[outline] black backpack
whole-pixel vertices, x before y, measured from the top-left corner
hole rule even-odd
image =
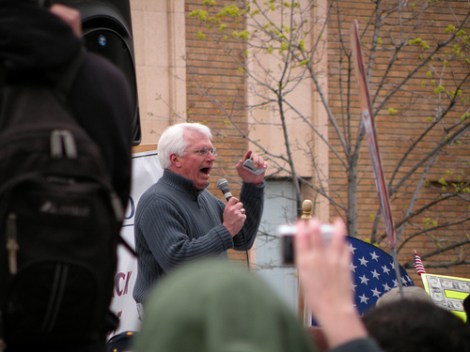
[[[31,344],[35,346],[86,343],[105,338],[106,333],[116,328],[118,320],[109,310],[113,292],[114,277],[117,266],[117,248],[123,216],[122,206],[112,187],[103,159],[97,146],[77,123],[68,109],[66,97],[83,60],[81,55],[58,75],[57,85],[26,83],[1,86],[0,107],[0,326],[0,336],[9,345]]]

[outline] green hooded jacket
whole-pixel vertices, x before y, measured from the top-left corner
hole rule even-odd
[[[142,325],[135,341],[134,352],[310,352],[314,352],[315,348],[305,330],[295,316],[274,292],[258,276],[239,264],[219,259],[205,259],[179,268],[166,277],[151,293],[145,306]]]

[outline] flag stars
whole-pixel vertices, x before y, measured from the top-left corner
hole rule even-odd
[[[353,262],[350,263],[350,268],[353,273],[355,273],[357,268],[356,264],[355,266]]]
[[[375,251],[371,252],[371,259],[377,261],[378,263],[378,259],[379,257]]]
[[[377,298],[381,296],[381,292],[376,288],[372,289],[371,291],[374,297],[378,297]]]
[[[395,264],[392,257],[376,247],[356,240],[352,237],[348,248],[353,254],[349,267],[354,278],[353,283],[354,296],[357,309],[361,315],[374,305],[377,300],[384,292],[388,292],[394,287],[402,283],[402,280],[396,278]],[[413,281],[400,269],[401,274],[400,278],[413,285]]]
[[[374,278],[378,280],[380,276],[380,274],[374,269],[375,270],[371,271],[371,273],[373,277]]]
[[[356,251],[356,248],[352,245],[354,244],[350,243],[349,248],[351,253],[354,255]]]
[[[385,265],[383,266],[382,267],[383,273],[389,275],[390,271],[390,269]]]
[[[369,299],[364,293],[360,296],[359,295],[360,303],[365,303],[366,305]]]
[[[360,264],[361,265],[366,266],[367,268],[368,260],[366,260],[364,256],[361,258],[359,258]]]
[[[369,279],[365,276],[367,275],[361,275],[363,276],[359,277],[361,284],[368,285],[368,283]]]

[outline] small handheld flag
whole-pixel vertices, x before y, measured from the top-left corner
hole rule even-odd
[[[420,256],[415,252],[413,256],[414,266],[417,273],[419,275],[425,274],[426,272]]]

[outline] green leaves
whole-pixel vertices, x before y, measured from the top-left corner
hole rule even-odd
[[[421,48],[422,50],[426,50],[430,49],[430,45],[424,40],[421,38],[414,38],[416,39],[411,39],[408,41],[408,45],[413,46],[415,46]]]

